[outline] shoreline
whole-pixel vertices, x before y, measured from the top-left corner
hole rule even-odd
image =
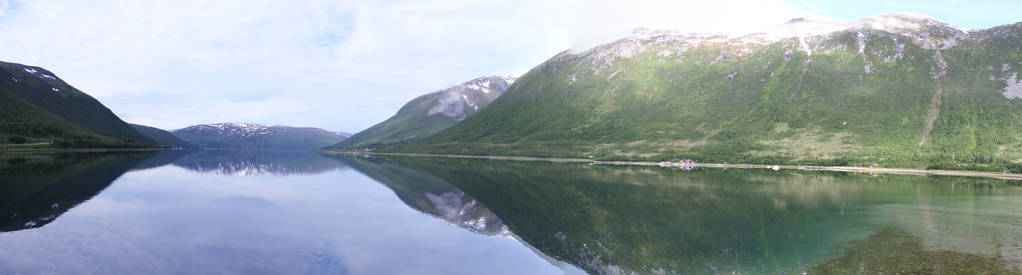
[[[933,176],[976,177],[1001,179],[1006,180],[1022,180],[1022,174],[948,170],[929,170],[898,168],[880,168],[858,167],[832,166],[786,165],[740,164],[725,164],[695,163],[687,165],[675,165],[669,167],[694,167],[717,168],[762,169],[771,169],[775,167],[779,169],[813,171],[825,171],[882,174]],[[500,156],[461,155],[445,154],[395,153],[367,153],[371,155],[446,158],[477,159],[521,161],[551,162],[558,163],[585,163],[599,165],[644,166],[661,166],[659,162],[627,161],[602,161],[586,159]],[[327,151],[321,153],[339,155],[361,155],[348,152]]]
[[[89,153],[112,152],[136,152],[157,151],[172,150],[169,148],[62,148],[47,148],[45,149],[0,149],[0,154],[34,153]]]

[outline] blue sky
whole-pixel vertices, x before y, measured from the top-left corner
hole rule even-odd
[[[914,12],[928,15],[946,22],[970,29],[987,28],[1022,21],[1022,15],[1018,12],[1022,7],[1022,1],[1013,1],[1009,0],[993,1],[941,0],[903,0],[901,1],[792,1],[793,4],[804,7],[806,11],[842,21],[849,21],[878,14],[892,12]]]
[[[499,1],[439,0],[337,1],[315,0],[302,1],[236,0],[207,1],[189,0],[117,1],[99,0],[0,0],[0,60],[45,67],[80,89],[96,97],[126,121],[171,129],[202,123],[249,122],[273,125],[313,126],[336,131],[356,132],[392,116],[405,102],[417,96],[484,75],[519,75],[565,49],[584,49],[615,39],[638,27],[692,31],[728,31],[777,24],[796,17],[849,21],[886,12],[919,12],[967,28],[983,28],[1022,21],[1022,1],[685,1],[533,0]]]

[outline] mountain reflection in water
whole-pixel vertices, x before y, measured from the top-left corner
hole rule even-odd
[[[600,166],[558,163],[397,157],[350,158],[298,152],[170,151],[155,153],[0,155],[0,233],[0,273],[21,273],[42,268],[42,262],[65,261],[87,273],[124,272],[128,262],[147,261],[161,273],[186,273],[217,268],[238,272],[275,273],[293,269],[300,273],[389,273],[395,272],[444,273],[477,269],[481,266],[503,266],[496,273],[586,272],[600,274],[657,273],[846,273],[858,270],[911,273],[942,271],[1010,273],[1022,263],[1022,200],[1022,188],[1016,183],[987,179],[883,175],[877,176],[827,172],[700,169],[685,171],[648,167]],[[68,242],[81,253],[49,258]],[[449,260],[459,260],[463,265],[438,264]],[[900,258],[877,256],[896,252]],[[55,265],[52,273],[69,270]],[[530,262],[523,270],[510,268]],[[98,252],[108,258],[92,258]],[[121,253],[127,247],[137,252]],[[274,258],[273,262],[252,260]],[[431,268],[414,268],[413,263]]]
[[[321,174],[329,171],[346,169],[346,167],[338,162],[327,158],[320,155],[302,151],[256,151],[234,150],[201,150],[185,156],[173,162],[174,165],[198,172],[225,175],[273,175],[280,176]]]
[[[385,186],[349,169],[341,162],[317,154],[289,152],[166,151],[161,153],[4,155],[0,167],[0,213],[5,217],[0,245],[0,274],[169,274],[221,272],[243,274],[442,274],[475,272],[491,268],[490,274],[548,274],[559,269],[512,237],[498,218],[469,196],[450,186],[432,185],[413,196],[396,196]],[[429,208],[410,208],[412,201],[421,202]],[[457,224],[465,229],[450,226],[444,223]]]
[[[938,253],[915,251],[930,258],[917,266],[869,266],[866,270],[926,271],[943,266],[969,266],[960,259],[983,259],[994,264],[1019,266],[1022,250],[1018,236],[1022,236],[1022,214],[1003,210],[1022,208],[1022,187],[1001,180],[907,176],[872,176],[824,172],[703,169],[690,172],[650,167],[622,167],[482,160],[376,157],[367,159],[341,158],[343,162],[391,188],[412,207],[428,213],[438,213],[437,206],[426,199],[439,191],[425,191],[439,182],[463,192],[485,207],[516,236],[545,254],[580,267],[588,272],[604,274],[640,273],[801,273],[842,255],[852,242],[893,227],[908,238],[918,238],[925,249],[946,251]],[[472,230],[462,222],[475,216],[446,220]],[[869,251],[860,242],[855,251]]]
[[[32,155],[0,155],[0,231],[4,232],[44,226],[75,206],[91,198],[107,187],[117,178],[132,169],[142,169],[166,165],[178,157],[186,153],[178,151],[167,151],[158,153],[151,152],[133,153],[67,153]]]
[[[337,158],[341,162],[361,172],[394,191],[399,198],[409,206],[423,213],[442,219],[447,222],[474,232],[487,235],[505,235],[509,233],[503,222],[488,209],[473,198],[444,180],[433,175],[393,164],[353,158]]]
[[[228,151],[224,150],[206,151],[172,150],[156,152],[107,153],[70,153],[13,155],[0,155],[0,220],[0,231],[10,231],[43,226],[53,221],[66,211],[98,194],[116,179],[128,171],[150,169],[172,164],[192,171],[225,175],[286,175],[317,174],[329,171],[348,169],[344,165],[336,161],[319,155],[306,152],[244,151]]]

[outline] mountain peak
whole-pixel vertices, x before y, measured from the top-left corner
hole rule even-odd
[[[620,58],[628,58],[650,49],[660,49],[663,56],[699,46],[704,43],[724,43],[742,46],[741,52],[749,53],[761,46],[788,39],[797,38],[802,50],[811,54],[810,38],[830,35],[847,31],[853,31],[865,36],[872,32],[878,31],[903,36],[909,38],[904,40],[928,49],[944,49],[952,47],[969,38],[970,33],[979,32],[968,30],[922,14],[914,13],[885,13],[847,22],[794,18],[782,24],[739,32],[700,33],[644,28],[636,28],[626,37],[580,52],[574,49],[566,51],[555,57],[556,61],[562,58],[582,57],[585,62],[600,68],[612,66],[614,60]]]
[[[211,135],[211,134],[227,136],[239,136],[248,137],[260,134],[266,134],[269,127],[254,123],[242,123],[228,122],[226,123],[221,123],[203,124],[191,126],[172,131],[176,133],[183,132],[193,132],[199,134]]]
[[[804,18],[794,18],[786,22],[784,23],[786,24],[792,24],[804,22],[808,21]]]
[[[519,77],[513,76],[484,76],[417,97],[404,105],[393,117],[353,135],[330,148],[357,148],[372,147],[384,144],[401,142],[434,134],[450,127],[485,108],[491,103],[507,91]]]
[[[868,27],[872,29],[883,30],[890,32],[895,33],[907,30],[922,30],[931,27],[938,27],[949,28],[967,34],[969,30],[923,14],[907,12],[897,12],[895,13],[888,13],[876,15],[853,21],[850,25]]]
[[[333,144],[347,138],[345,135],[317,128],[307,127],[275,126],[267,126],[255,123],[235,122],[196,125],[172,131],[177,136],[184,140],[206,148],[249,148],[272,149],[314,149]]]
[[[211,126],[220,127],[231,127],[247,129],[257,129],[268,128],[268,126],[263,125],[255,123],[235,122],[229,122],[227,123],[220,123],[210,124]]]
[[[474,79],[458,85],[453,86],[435,93],[440,96],[427,113],[427,117],[438,114],[453,118],[459,121],[465,119],[469,113],[478,111],[487,104],[508,89],[517,78],[513,76],[487,76]]]

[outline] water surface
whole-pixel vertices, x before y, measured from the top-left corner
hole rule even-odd
[[[1017,183],[988,179],[856,174],[821,172],[701,169],[684,171],[652,167],[623,167],[504,161],[383,157],[361,158],[336,157],[298,152],[169,151],[161,153],[2,155],[0,163],[0,273],[121,274],[239,273],[252,274],[549,274],[578,273],[816,273],[870,271],[950,271],[963,266],[991,270],[1016,268],[1022,261],[1022,188]],[[903,258],[882,257],[882,253],[896,253]]]

